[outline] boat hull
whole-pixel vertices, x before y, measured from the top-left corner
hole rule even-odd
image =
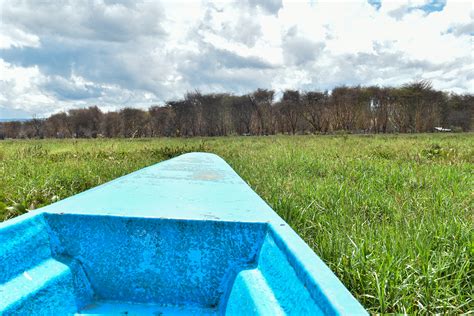
[[[3,268],[0,272],[0,313],[37,315],[54,314],[75,314],[200,315],[284,315],[366,314],[364,309],[320,259],[278,215],[257,195],[246,184],[221,158],[211,154],[191,153],[141,170],[98,187],[4,223],[0,225],[0,263]]]

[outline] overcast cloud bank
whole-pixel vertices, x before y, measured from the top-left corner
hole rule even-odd
[[[299,3],[274,0],[262,1],[255,0],[213,3],[209,2],[107,1],[82,2],[54,1],[49,2],[0,0],[0,118],[42,116],[76,107],[98,104],[104,112],[126,106],[145,107],[180,97],[187,91],[246,93],[257,88],[274,89],[277,93],[286,89],[323,90],[339,85],[399,85],[414,80],[429,79],[436,89],[461,93],[474,92],[473,52],[474,12],[471,2],[416,1],[382,2],[376,1],[346,3],[314,1]]]

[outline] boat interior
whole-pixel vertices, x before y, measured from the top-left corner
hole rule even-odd
[[[0,314],[57,315],[67,314],[88,315],[114,314],[123,315],[174,315],[187,314],[210,315],[240,315],[244,314],[281,315],[285,314],[314,315],[324,314],[324,297],[315,297],[318,289],[312,289],[305,283],[302,271],[292,263],[291,255],[268,223],[248,222],[233,222],[206,220],[188,220],[97,215],[40,213],[7,223],[0,230],[0,262],[7,263],[0,271]]]

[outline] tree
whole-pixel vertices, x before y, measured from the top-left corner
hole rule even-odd
[[[437,126],[447,127],[457,130],[468,131],[472,129],[474,116],[474,96],[470,94],[450,94],[434,89],[429,81],[416,81],[399,87],[357,86],[353,87],[343,86],[336,87],[330,92],[285,90],[280,101],[274,101],[274,90],[258,89],[245,95],[234,95],[223,93],[214,93],[204,94],[198,91],[188,92],[180,99],[169,101],[163,106],[152,106],[146,111],[133,108],[124,108],[117,112],[102,113],[98,106],[71,110],[55,114],[46,119],[34,119],[22,122],[0,122],[0,138],[71,137],[96,137],[100,135],[105,137],[194,136],[223,136],[235,133],[241,135],[266,135],[278,133],[287,133],[291,134],[311,132],[326,132],[344,130],[357,133],[364,132],[384,133],[393,132],[430,132]]]
[[[327,110],[327,106],[329,98],[328,91],[324,92],[307,92],[302,95],[302,116],[310,125],[313,133],[320,131],[322,131],[328,127],[325,120]]]
[[[119,112],[120,116],[120,130],[122,136],[128,138],[143,137],[147,136],[147,127],[148,119],[147,121],[148,116],[146,112],[142,110],[133,108],[124,108]]]
[[[12,121],[10,122],[6,122],[2,123],[3,129],[3,134],[5,138],[19,138],[21,137],[22,127],[22,123],[17,121]]]
[[[97,106],[93,106],[86,109],[73,109],[68,111],[69,122],[71,126],[72,134],[73,137],[81,138],[88,137],[97,137],[100,130],[100,123],[102,119],[102,112]]]
[[[70,119],[65,112],[61,112],[56,114],[51,115],[46,121],[45,126],[45,132],[47,137],[67,138],[72,136],[72,132],[70,128],[70,122],[69,124]]]
[[[447,103],[447,107],[448,111],[446,111],[444,124],[448,127],[456,129],[460,129],[464,131],[468,131],[472,128],[473,124],[474,114],[474,96],[470,94],[456,95],[458,94],[452,94],[449,99]]]
[[[34,119],[23,122],[22,127],[22,131],[25,137],[28,138],[43,138],[44,136],[44,121],[43,119],[33,118]]]
[[[263,135],[274,134],[273,114],[272,107],[274,96],[274,91],[265,89],[258,89],[252,93],[248,97],[250,102],[253,108],[253,115],[255,118],[256,123],[255,134],[259,135]]]
[[[150,118],[151,136],[155,137],[156,136],[172,136],[174,132],[173,129],[173,112],[171,106],[153,106],[148,110]]]
[[[286,90],[283,95],[280,107],[280,112],[284,119],[285,131],[294,134],[296,133],[299,120],[300,112],[301,99],[300,98],[300,92],[296,90]]]
[[[385,88],[373,87],[369,87],[368,92],[370,96],[370,107],[372,116],[371,120],[371,124],[370,129],[376,133],[386,133],[389,127],[389,121],[390,107],[392,99],[389,89]]]
[[[232,98],[231,106],[231,110],[232,120],[236,133],[240,135],[246,135],[251,134],[251,127],[252,119],[254,112],[254,106],[252,103],[251,98],[247,95]]]
[[[101,126],[101,135],[102,135],[109,138],[115,137],[119,137],[121,132],[121,118],[119,113],[117,112],[109,112],[104,114],[102,119]]]

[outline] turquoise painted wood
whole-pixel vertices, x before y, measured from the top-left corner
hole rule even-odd
[[[112,314],[125,315],[337,315],[367,315],[365,310],[323,262],[277,214],[217,155],[202,153],[190,153],[143,169],[53,204],[0,224],[0,314],[9,315],[91,315]]]

